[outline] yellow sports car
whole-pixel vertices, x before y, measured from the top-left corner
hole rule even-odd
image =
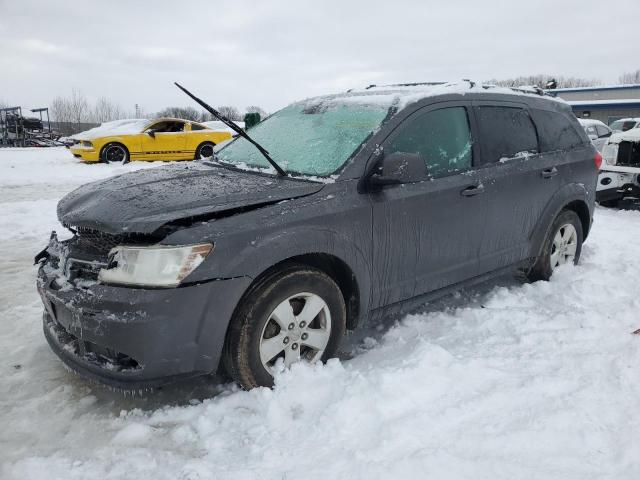
[[[232,135],[227,131],[216,131],[205,125],[195,122],[172,118],[162,118],[153,120],[137,119],[106,122],[97,127],[70,137],[80,142],[70,148],[72,154],[86,162],[127,162],[133,160],[153,161],[190,160],[211,156],[215,145],[231,139]]]

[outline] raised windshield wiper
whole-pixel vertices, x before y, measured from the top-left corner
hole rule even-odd
[[[286,172],[272,159],[268,151],[254,140],[240,127],[234,122],[194,95],[186,89],[176,82],[174,84],[199,104],[206,110],[225,124],[240,136],[248,141],[255,146],[277,172],[281,176],[287,176]]]

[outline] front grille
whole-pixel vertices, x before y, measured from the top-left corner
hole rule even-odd
[[[640,142],[621,141],[618,147],[617,165],[623,166],[636,167],[640,167]]]
[[[74,282],[79,279],[94,282],[98,279],[98,272],[108,264],[108,254],[115,247],[121,245],[150,245],[158,242],[159,238],[142,234],[110,234],[91,229],[79,228],[74,236],[68,243],[68,251],[64,266],[66,279]]]

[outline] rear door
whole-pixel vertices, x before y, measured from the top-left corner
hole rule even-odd
[[[483,233],[485,209],[483,190],[471,166],[475,150],[471,134],[469,104],[462,102],[446,102],[420,109],[405,120],[383,143],[384,154],[401,153],[420,155],[425,163],[425,181],[408,184],[386,186],[371,194],[373,205],[373,261],[378,290],[374,295],[383,306],[441,288],[476,275],[478,271],[478,252]]]
[[[537,131],[527,105],[513,102],[476,101],[473,106],[481,140],[480,157],[480,167],[486,191],[486,226],[479,254],[480,268],[484,273],[508,266],[529,256],[531,238],[547,203],[560,186],[560,178],[555,155],[540,154]]]

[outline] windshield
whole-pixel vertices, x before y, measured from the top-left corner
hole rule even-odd
[[[341,167],[364,141],[380,124],[385,119],[390,105],[341,102],[333,100],[321,99],[297,103],[284,108],[250,130],[249,135],[269,152],[274,161],[286,171],[290,173],[323,177],[329,176]],[[240,137],[218,152],[218,159],[240,167],[271,168],[268,162],[258,150],[246,140]]]
[[[631,129],[634,128],[637,122],[635,121],[628,121],[621,120],[613,122],[610,126],[610,128],[615,132],[626,131]]]

